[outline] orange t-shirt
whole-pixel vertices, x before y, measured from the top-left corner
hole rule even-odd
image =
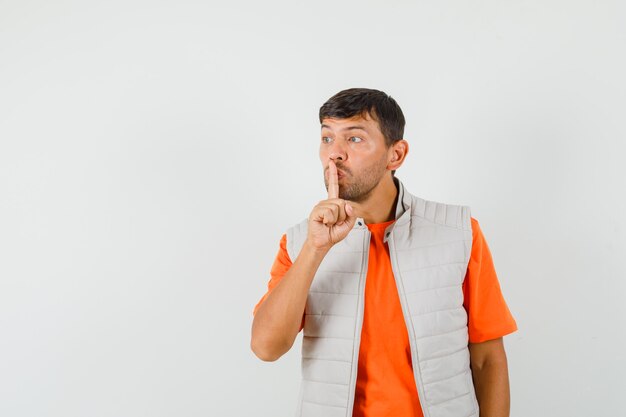
[[[364,313],[360,345],[353,417],[408,416],[423,416],[413,375],[409,339],[390,262],[388,245],[383,240],[385,230],[393,221],[367,225],[371,235],[368,268],[365,286]],[[469,343],[477,343],[501,337],[517,330],[517,325],[508,308],[502,294],[490,252],[477,220],[471,218],[473,238],[471,255],[463,285],[464,306],[468,313]],[[286,248],[286,234],[280,240],[280,248],[271,269],[267,292],[256,305],[253,311],[254,315],[261,304],[280,281],[292,264]],[[304,327],[304,317],[300,329]]]

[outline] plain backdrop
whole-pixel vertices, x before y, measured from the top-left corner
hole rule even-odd
[[[293,416],[299,385],[300,339],[277,363],[260,362],[249,349],[253,307],[264,293],[281,235],[289,226],[305,218],[325,193],[320,160],[318,108],[337,91],[354,86],[381,89],[396,99],[405,113],[409,155],[397,175],[412,193],[426,199],[469,206],[488,240],[503,293],[520,329],[505,338],[511,382],[511,416],[624,416],[623,394],[626,389],[626,164],[626,6],[620,1],[525,1],[319,2],[89,1],[0,1],[0,415],[10,417]]]

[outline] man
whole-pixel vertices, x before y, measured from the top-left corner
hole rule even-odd
[[[510,406],[507,362],[502,337],[518,329],[502,295],[487,243],[468,207],[425,200],[411,194],[394,174],[408,156],[408,142],[403,139],[405,119],[395,99],[378,90],[355,88],[338,92],[320,108],[321,137],[319,155],[324,171],[328,198],[319,202],[304,221],[288,229],[282,237],[266,293],[255,307],[250,348],[261,360],[275,361],[290,349],[299,331],[303,330],[302,355],[302,381],[297,410],[297,417],[345,417],[356,416],[495,417],[508,416]]]

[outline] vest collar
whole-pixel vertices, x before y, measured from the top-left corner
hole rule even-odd
[[[398,190],[395,215],[395,222],[388,226],[385,231],[384,242],[386,242],[394,228],[394,227],[404,225],[410,220],[410,216],[412,201],[412,196],[406,189],[403,184],[398,178],[394,176],[393,180]],[[367,229],[364,219],[358,216],[353,229]]]

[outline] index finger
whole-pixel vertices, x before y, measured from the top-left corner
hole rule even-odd
[[[339,193],[338,178],[337,169],[334,161],[330,160],[328,167],[328,199],[338,198]]]

